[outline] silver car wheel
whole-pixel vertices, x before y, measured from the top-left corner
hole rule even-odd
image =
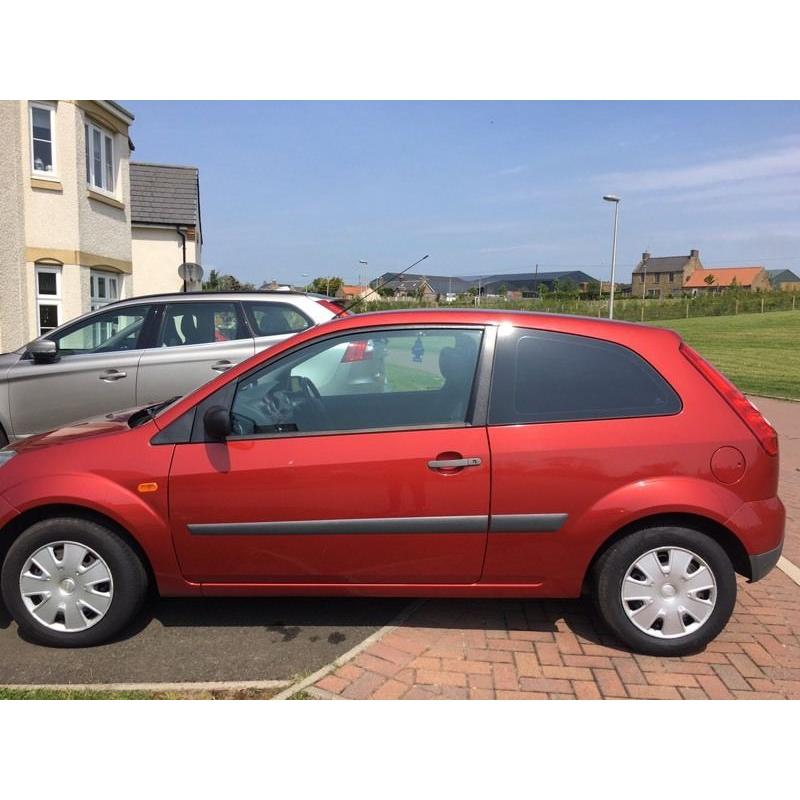
[[[684,637],[698,630],[710,617],[716,605],[717,587],[713,572],[705,561],[695,553],[680,547],[665,547],[651,550],[635,560],[627,570],[622,582],[621,601],[627,616],[638,629],[649,636],[661,639],[674,639]]]
[[[85,545],[70,541],[57,541],[43,546],[27,559],[20,574],[19,583],[20,593],[25,606],[34,619],[43,626],[52,630],[69,633],[83,631],[95,625],[106,616],[113,599],[113,579],[108,565],[95,551]]]

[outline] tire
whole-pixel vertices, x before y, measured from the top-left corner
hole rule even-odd
[[[736,576],[731,561],[721,546],[709,536],[689,528],[666,526],[640,530],[617,541],[604,552],[596,564],[593,576],[594,603],[599,615],[618,638],[635,652],[658,656],[682,656],[698,652],[721,632],[731,616],[736,600]]]
[[[143,604],[148,588],[147,573],[139,557],[120,535],[101,524],[77,517],[60,517],[40,521],[25,530],[12,544],[4,561],[0,578],[3,600],[25,638],[43,644],[56,647],[82,647],[96,645],[109,640],[131,622]],[[35,591],[40,585],[44,588],[41,593]],[[30,591],[23,596],[23,586]]]

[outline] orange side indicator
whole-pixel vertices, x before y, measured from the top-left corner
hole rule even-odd
[[[137,491],[141,493],[150,493],[154,492],[158,490],[158,484],[155,482],[142,482],[137,487]]]

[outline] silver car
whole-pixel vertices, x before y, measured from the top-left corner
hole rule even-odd
[[[0,355],[0,444],[54,428],[73,421],[162,400],[187,393],[257,352],[302,330],[335,317],[341,310],[327,298],[300,293],[280,291],[273,292],[169,294],[134,298],[117,302],[67,323],[14,352]]]

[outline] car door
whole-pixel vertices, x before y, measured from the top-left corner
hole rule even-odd
[[[253,339],[245,324],[239,304],[231,300],[210,299],[205,300],[177,301],[166,303],[162,309],[155,346],[144,353],[141,360],[137,390],[138,403],[156,402],[173,396],[186,394],[252,355],[254,351]]]
[[[8,378],[11,419],[15,436],[25,436],[48,430],[73,421],[131,407],[136,404],[136,388],[138,365],[142,352],[143,336],[153,312],[151,303],[109,308],[65,326],[45,336],[57,344],[57,357],[53,363],[39,363],[25,355],[9,370]]]
[[[386,329],[324,337],[221,388],[197,409],[191,443],[177,444],[170,473],[170,511],[176,551],[187,578],[207,583],[462,584],[479,580],[485,551],[489,502],[489,451],[485,425],[476,423],[473,397],[483,333],[481,328]],[[230,409],[233,432],[225,442],[204,441],[202,422],[203,412],[216,403]],[[376,377],[377,391],[348,379],[354,364],[375,358],[381,341],[383,369]],[[318,387],[311,376],[328,375],[332,352],[343,376]],[[425,356],[415,361],[414,344],[425,340]]]
[[[676,452],[688,446],[680,417],[681,400],[672,388],[645,359],[621,344],[575,334],[512,327],[498,338],[488,418],[488,428],[493,460],[491,515],[484,578],[488,582],[547,582],[549,593],[570,592],[574,586],[576,565],[585,565],[596,551],[599,537],[618,528],[623,510],[615,499],[615,490],[675,471]]]

